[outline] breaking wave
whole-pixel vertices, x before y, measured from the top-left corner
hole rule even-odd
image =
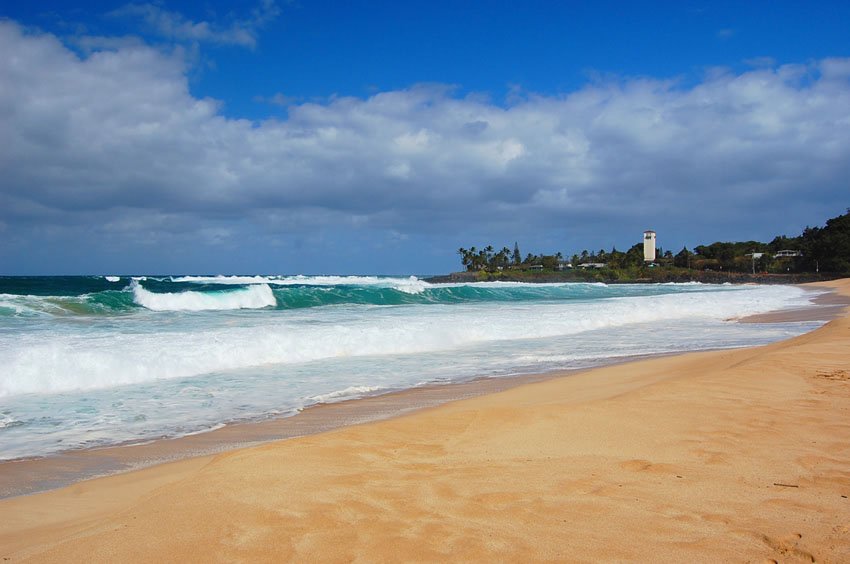
[[[0,396],[108,387],[246,369],[373,356],[447,353],[473,346],[495,346],[502,342],[565,337],[638,324],[651,324],[642,338],[651,343],[654,328],[686,320],[721,323],[731,317],[774,310],[804,302],[809,296],[798,288],[763,288],[603,299],[599,300],[494,304],[468,303],[436,308],[423,304],[397,308],[319,308],[299,311],[273,310],[234,321],[230,316],[184,316],[170,320],[168,324],[152,324],[148,316],[128,316],[117,333],[112,323],[80,327],[77,323],[55,331],[48,340],[36,331],[0,342]],[[276,299],[268,285],[257,285],[218,292],[155,294],[136,285],[133,291],[146,308],[173,311],[224,310],[271,307]],[[695,349],[701,346],[696,335],[683,335]],[[648,344],[646,350],[656,350],[658,344]]]
[[[238,289],[213,292],[205,292],[189,291],[174,293],[155,293],[147,290],[135,281],[131,285],[135,303],[153,311],[201,311],[220,310],[257,309],[276,306],[277,303],[270,287],[265,284],[253,285]]]
[[[215,284],[227,285],[266,284],[278,286],[360,286],[386,288],[392,288],[406,293],[417,294],[423,292],[428,284],[414,276],[405,278],[366,276],[307,276],[303,275],[289,276],[221,276],[190,276],[172,277],[171,281],[176,283]]]
[[[193,312],[231,310],[288,310],[334,306],[452,305],[478,303],[556,302],[627,298],[675,293],[701,294],[709,288],[699,284],[609,286],[598,283],[541,284],[506,282],[432,284],[414,277],[404,278],[333,276],[302,276],[280,277],[254,276],[184,276],[180,277],[131,277],[125,287],[100,277],[72,277],[37,288],[44,294],[0,293],[0,317],[77,316],[127,316],[139,311],[165,312],[170,311]],[[736,292],[736,288],[714,286],[712,292]]]

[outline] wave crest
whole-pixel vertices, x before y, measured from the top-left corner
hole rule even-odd
[[[190,291],[175,293],[159,293],[149,292],[134,280],[132,287],[135,303],[150,310],[157,311],[199,311],[249,309],[259,309],[267,307],[275,307],[277,303],[271,288],[266,284],[252,285],[244,288],[214,292],[200,292]]]
[[[229,285],[264,284],[279,286],[359,286],[385,288],[391,288],[405,293],[416,294],[422,293],[430,284],[419,279],[415,276],[410,276],[406,278],[396,277],[362,276],[342,276],[330,275],[308,276],[303,275],[287,276],[230,276],[221,275],[217,276],[189,276],[171,277],[170,282],[177,283],[214,284]]]

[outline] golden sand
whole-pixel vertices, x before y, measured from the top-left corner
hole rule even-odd
[[[814,332],[765,347],[660,358],[598,369],[421,411],[400,418],[174,463],[81,483],[56,491],[0,501],[0,557],[14,561],[298,561],[597,561],[601,560],[686,561],[850,561],[850,319],[846,314]],[[839,292],[850,296],[850,280],[831,283]]]

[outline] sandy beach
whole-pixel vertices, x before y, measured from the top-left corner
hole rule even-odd
[[[422,410],[404,416],[219,454],[194,458],[84,482],[63,489],[0,501],[0,556],[6,561],[380,561],[778,561],[850,561],[850,318],[846,313],[810,334],[762,347],[657,358],[591,370]],[[850,279],[827,284],[843,296],[850,296]]]

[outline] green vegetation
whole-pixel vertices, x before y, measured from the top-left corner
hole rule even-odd
[[[513,253],[506,247],[496,253],[492,245],[478,251],[475,246],[468,249],[461,248],[457,251],[461,256],[461,261],[468,271],[478,271],[495,272],[507,269],[528,270],[538,266],[548,270],[556,270],[564,260],[560,252],[555,255],[528,255],[522,260],[518,245],[516,243]]]
[[[458,249],[462,264],[475,279],[487,280],[500,279],[539,281],[562,280],[635,281],[741,280],[774,275],[793,275],[798,278],[831,277],[850,274],[850,208],[847,213],[828,220],[824,227],[807,228],[797,237],[778,236],[768,243],[756,241],[734,242],[719,242],[695,247],[692,252],[685,247],[674,255],[670,250],[656,249],[656,262],[648,264],[643,261],[643,246],[640,242],[624,252],[618,250],[589,252],[585,250],[566,260],[560,251],[553,255],[529,254],[523,259],[516,242],[512,251],[506,247],[496,251],[491,245],[479,250],[475,247]]]

